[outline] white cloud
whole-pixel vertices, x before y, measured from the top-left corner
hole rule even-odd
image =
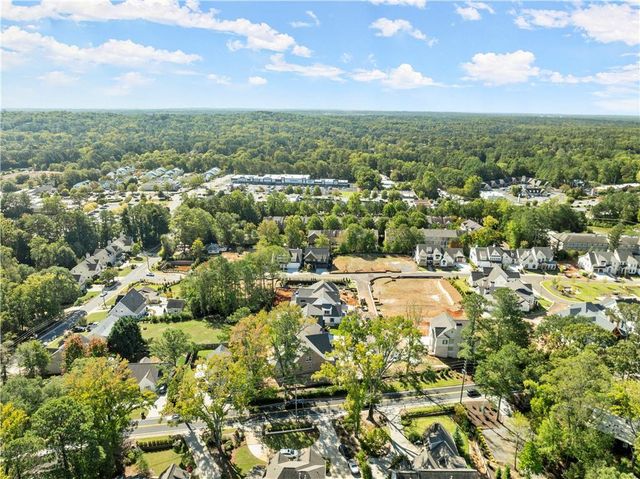
[[[316,63],[309,65],[304,65],[289,63],[285,60],[283,54],[275,54],[270,57],[270,63],[265,66],[266,70],[277,72],[288,72],[295,73],[299,75],[307,77],[326,78],[337,81],[342,81],[343,70],[337,67]]]
[[[78,77],[72,76],[62,71],[50,71],[37,78],[40,80],[51,85],[58,86],[64,86],[72,84],[78,80]]]
[[[456,13],[461,16],[463,20],[472,21],[476,21],[482,18],[480,11],[483,10],[487,11],[492,14],[495,13],[491,6],[483,2],[476,2],[470,1],[466,2],[465,6],[460,6],[456,5]]]
[[[250,85],[257,86],[264,85],[268,83],[267,79],[263,77],[257,76],[252,76],[248,78],[248,82]]]
[[[115,83],[111,88],[107,89],[107,94],[114,96],[124,96],[130,94],[135,88],[153,83],[153,79],[144,76],[138,72],[128,72],[115,78]]]
[[[435,39],[430,39],[421,31],[413,26],[409,21],[402,19],[393,20],[383,17],[374,21],[370,26],[370,28],[377,30],[376,36],[385,37],[391,37],[401,33],[406,33],[416,39],[426,41],[431,46],[435,43]]]
[[[640,45],[640,6],[636,4],[632,5],[628,3],[612,3],[592,3],[586,8],[577,8],[573,11],[526,9],[522,10],[515,20],[516,25],[521,28],[530,29],[535,27],[546,28],[563,28],[572,26],[582,32],[585,36],[601,43],[610,43],[619,41],[629,45]]]
[[[227,76],[220,75],[212,73],[206,76],[207,79],[217,84],[222,85],[227,85],[231,84],[231,79]]]
[[[442,86],[434,81],[432,78],[428,77],[417,71],[409,64],[402,64],[397,67],[386,72],[378,69],[370,70],[356,70],[351,74],[351,78],[357,81],[364,82],[378,81],[382,84],[393,89],[412,89],[429,86]]]
[[[293,47],[292,52],[293,54],[298,56],[307,58],[311,56],[312,52],[310,49],[304,46],[297,45]]]
[[[74,45],[63,43],[50,36],[44,36],[36,32],[28,32],[16,26],[11,26],[0,32],[0,44],[3,50],[3,57],[8,51],[10,57],[20,57],[21,60],[32,59],[34,54],[39,53],[57,63],[75,64],[79,65],[104,64],[126,66],[142,66],[151,63],[158,64],[162,63],[183,64],[189,64],[202,59],[199,55],[185,53],[180,50],[172,51],[156,49],[152,47],[135,43],[130,40],[109,40],[96,47],[88,47],[84,48]]]
[[[341,54],[340,60],[341,62],[345,64],[346,64],[350,63],[353,59],[353,56],[349,53],[345,52]]]
[[[255,50],[269,50],[281,52],[293,48],[297,43],[290,35],[279,32],[266,23],[254,23],[244,18],[225,20],[217,18],[218,13],[215,9],[201,10],[199,2],[192,0],[181,6],[179,0],[126,0],[115,3],[110,0],[83,1],[67,0],[43,0],[38,4],[14,5],[11,0],[2,0],[2,15],[5,20],[30,22],[48,18],[57,19],[65,19],[77,22],[120,20],[139,20],[168,25],[174,25],[186,28],[204,29],[243,37],[245,41],[239,41],[243,48]]]
[[[374,4],[379,5],[384,4],[388,5],[411,6],[419,8],[424,8],[426,4],[426,0],[369,0]]]
[[[537,77],[540,73],[539,68],[534,66],[535,56],[532,52],[520,50],[510,53],[500,54],[491,52],[487,53],[479,53],[474,55],[471,62],[463,63],[462,67],[467,74],[466,80],[482,81],[487,85],[501,85],[526,82],[531,77]]]
[[[640,63],[635,63],[611,68],[605,71],[585,76],[575,76],[571,74],[563,75],[557,72],[541,72],[547,76],[549,81],[553,83],[575,84],[584,83],[590,83],[607,86],[628,85],[640,85]]]
[[[305,12],[308,17],[310,17],[311,21],[295,21],[289,23],[294,28],[307,28],[320,25],[320,22],[316,14],[312,10],[308,10]]]

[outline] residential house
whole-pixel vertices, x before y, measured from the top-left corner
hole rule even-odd
[[[579,257],[578,262],[579,267],[590,273],[601,274],[607,274],[615,276],[622,275],[630,275],[638,273],[639,257],[635,257],[627,250],[617,249],[613,252],[605,251],[591,251]]]
[[[205,172],[204,174],[204,178],[206,182],[210,181],[215,177],[219,175],[221,171],[218,167],[213,167]]]
[[[331,335],[327,332],[317,323],[313,323],[305,328],[299,336],[302,343],[303,352],[297,360],[296,377],[309,377],[320,369],[323,364],[330,360],[327,355],[333,350],[331,339]]]
[[[217,347],[212,350],[212,352],[207,355],[207,359],[210,359],[211,357],[218,356],[223,356],[230,355],[231,351],[223,344],[219,344]]]
[[[300,450],[296,458],[291,458],[281,452],[277,452],[270,460],[264,476],[265,479],[325,479],[326,475],[326,467],[325,460],[314,445],[310,447]]]
[[[449,247],[451,242],[458,239],[461,232],[457,230],[443,229],[422,229],[421,231],[424,236],[424,244],[435,247],[445,248]]]
[[[304,251],[303,263],[316,272],[323,272],[329,270],[331,263],[330,248],[307,247]]]
[[[289,248],[288,251],[288,255],[285,261],[282,262],[282,268],[284,272],[290,273],[294,273],[299,271],[302,266],[303,262],[303,250],[299,248]]]
[[[159,475],[158,479],[191,479],[191,474],[178,466],[177,464],[172,464]]]
[[[447,268],[453,267],[457,265],[466,263],[466,258],[461,248],[446,248],[434,247],[424,244],[420,244],[415,247],[414,259],[419,266],[433,266]]]
[[[118,318],[127,316],[138,317],[145,316],[147,303],[145,297],[137,289],[132,288],[123,296],[117,299],[116,303],[109,313],[109,316],[114,316]]]
[[[141,390],[155,391],[157,386],[158,380],[162,376],[161,365],[160,361],[155,361],[147,357],[143,357],[138,363],[128,363],[127,367],[130,369],[133,377],[138,384]]]
[[[133,243],[132,239],[123,235],[111,242],[104,248],[96,249],[92,255],[88,255],[69,271],[81,287],[85,287],[87,282],[96,278],[107,268],[115,266],[122,260],[125,255],[130,253]]]
[[[185,299],[170,298],[167,300],[166,311],[167,314],[178,314],[182,313],[185,307],[186,303]]]
[[[437,357],[446,358],[457,358],[462,341],[462,331],[467,323],[466,319],[452,317],[449,313],[444,312],[430,320],[428,337],[422,338],[429,354]]]
[[[475,246],[470,249],[469,260],[480,268],[490,268],[496,266],[507,266],[513,264],[513,258],[510,251],[497,246],[483,247],[479,247]]]
[[[565,317],[571,316],[574,317],[579,316],[589,319],[592,323],[617,336],[626,337],[630,331],[634,329],[635,325],[626,323],[618,324],[610,318],[608,312],[617,310],[618,301],[614,299],[609,299],[598,303],[588,302],[574,303],[570,304],[564,309],[556,313],[558,316]]]
[[[640,237],[634,236],[622,235],[619,240],[618,250],[619,249],[629,250],[632,254],[640,255]]]
[[[512,290],[517,296],[520,309],[524,312],[528,312],[532,310],[536,307],[537,303],[531,284],[522,282],[519,272],[506,271],[499,266],[495,266],[492,268],[485,268],[481,271],[473,271],[469,278],[470,285],[474,288],[477,293],[492,301],[492,296],[496,289],[501,288],[507,288]]]
[[[307,287],[300,288],[295,292],[292,299],[292,303],[299,305],[306,316],[316,319],[321,326],[328,327],[338,325],[346,314],[348,309],[345,303],[340,297],[340,293],[338,288],[334,283],[325,281],[319,281]]]
[[[554,270],[557,268],[557,264],[554,260],[554,254],[552,249],[548,247],[535,247],[528,249],[518,249],[514,251],[514,263],[518,265],[521,268],[527,270]]]
[[[49,363],[47,364],[46,373],[48,375],[58,375],[62,374],[64,367],[64,344],[61,344],[60,346],[54,349],[48,349],[50,354]],[[88,345],[90,341],[89,337],[82,335],[78,335],[82,342],[84,346]]]
[[[586,233],[558,233],[553,231],[548,233],[550,247],[555,251],[565,251],[569,250],[584,251],[606,251],[609,246],[608,236],[602,234]]]
[[[478,230],[482,228],[482,225],[481,225],[475,221],[470,219],[463,221],[460,226],[460,229],[465,232],[470,233],[471,233]]]
[[[419,454],[415,457],[409,467],[390,471],[392,479],[476,479],[480,477],[475,469],[469,467],[464,459],[460,454],[451,435],[440,423],[434,422],[425,432],[423,438],[423,447]]]

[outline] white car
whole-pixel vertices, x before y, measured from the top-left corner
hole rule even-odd
[[[360,470],[357,463],[355,459],[349,459],[348,462],[349,468],[351,473],[355,476],[359,476],[360,474]]]
[[[280,454],[290,459],[296,459],[298,456],[298,452],[294,449],[283,449],[279,450]]]

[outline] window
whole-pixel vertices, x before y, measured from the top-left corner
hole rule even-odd
[[[312,361],[312,357],[311,355],[307,355],[305,359],[305,360],[307,363],[311,363]]]
[[[442,340],[442,344],[445,345],[449,344],[448,343],[448,340]]]

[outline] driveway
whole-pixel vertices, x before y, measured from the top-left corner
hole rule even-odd
[[[331,462],[331,477],[346,478],[352,477],[347,461],[340,453],[338,448],[340,443],[339,437],[337,435],[329,418],[319,416],[319,420],[315,423],[319,432],[319,437],[315,445],[323,457],[328,458]]]
[[[191,452],[196,465],[196,472],[201,479],[218,479],[222,477],[221,471],[215,462],[205,443],[195,429],[188,428],[190,429],[184,436],[185,441]]]

